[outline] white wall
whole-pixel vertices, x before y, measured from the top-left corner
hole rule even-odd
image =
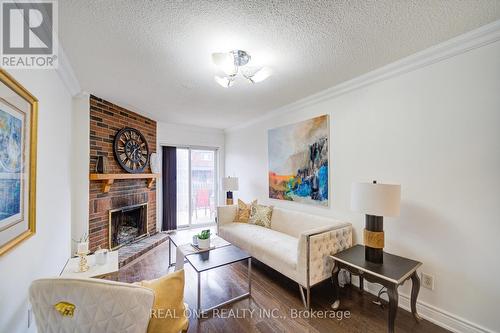
[[[89,179],[88,175],[89,171],[90,145],[89,135],[90,131],[90,102],[88,93],[83,93],[73,98],[72,133],[72,154],[71,158],[72,176],[72,208],[71,231],[71,236],[73,240],[78,240],[85,234],[89,234]],[[76,252],[76,242],[72,242],[72,253]]]
[[[71,200],[70,182],[71,174],[70,158],[71,154],[71,117],[72,99],[56,72],[49,70],[33,70],[25,71],[8,71],[39,100],[37,178],[37,201],[36,234],[12,250],[0,257],[0,332],[23,332],[28,330],[28,287],[35,278],[58,275],[70,254]],[[30,328],[34,332],[34,324]]]
[[[161,146],[194,146],[216,148],[218,149],[219,181],[219,203],[223,202],[224,198],[224,194],[220,186],[220,178],[225,176],[225,148],[224,144],[225,138],[224,130],[182,125],[157,122],[157,140],[158,144],[157,151],[161,168]],[[159,179],[157,189],[157,224],[158,230],[161,230],[162,216],[162,199],[161,179]]]
[[[239,196],[247,200],[258,198],[261,202],[315,214],[348,219],[354,224],[357,242],[362,242],[364,216],[350,212],[350,188],[352,181],[376,181],[402,184],[402,198],[401,217],[394,219],[386,218],[386,251],[416,259],[425,263],[420,270],[435,276],[435,290],[420,289],[420,309],[431,309],[427,317],[449,315],[465,324],[464,329],[482,331],[480,326],[500,332],[500,318],[498,314],[500,262],[499,256],[500,214],[500,41],[427,66],[311,105],[272,116],[243,128],[228,130],[226,136],[226,172],[240,177]],[[267,129],[307,119],[322,114],[330,114],[330,153],[332,195],[330,209],[268,199],[267,165]],[[408,282],[399,292],[409,295]]]

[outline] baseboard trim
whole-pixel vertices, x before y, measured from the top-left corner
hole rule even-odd
[[[448,312],[426,303],[425,302],[417,301],[417,306],[418,312],[421,316],[423,318],[453,332],[462,333],[492,333],[494,332],[487,329]],[[407,311],[411,311],[410,306],[410,297],[407,295],[400,294],[399,301],[399,306]]]
[[[459,333],[494,333],[494,332],[475,323],[473,323],[463,318],[422,301],[417,301],[417,311],[422,318],[431,322],[452,332]],[[411,311],[410,304],[410,296],[400,293],[399,298],[399,307],[407,311]],[[365,291],[377,296],[378,292],[380,289],[380,285],[370,283],[365,280]],[[353,284],[359,286],[358,282],[353,280]],[[388,300],[385,296],[384,299]]]

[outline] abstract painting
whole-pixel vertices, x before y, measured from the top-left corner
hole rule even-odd
[[[0,99],[0,230],[21,220],[23,199],[21,181],[22,164],[23,124],[23,116],[3,101]]]
[[[329,130],[328,115],[323,115],[305,121],[269,130],[268,135],[269,175],[269,198],[319,205],[329,206],[329,157],[328,146]]]
[[[35,203],[36,195],[35,191],[36,177],[36,146],[37,100],[5,71],[0,70],[0,256],[35,233]]]

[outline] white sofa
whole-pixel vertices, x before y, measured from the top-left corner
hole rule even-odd
[[[352,225],[347,222],[340,221],[330,218],[316,216],[274,207],[271,222],[271,229],[247,223],[234,222],[238,205],[218,206],[217,222],[218,234],[229,242],[247,251],[256,259],[271,267],[299,284],[302,299],[306,308],[310,307],[310,287],[331,277],[333,264],[328,256],[346,249],[352,246]],[[304,287],[308,295],[304,296]]]

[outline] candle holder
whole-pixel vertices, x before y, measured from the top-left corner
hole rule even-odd
[[[78,252],[77,254],[79,258],[79,265],[78,272],[84,272],[88,271],[89,267],[87,260],[87,256],[89,252],[90,251],[85,251],[87,252]]]

